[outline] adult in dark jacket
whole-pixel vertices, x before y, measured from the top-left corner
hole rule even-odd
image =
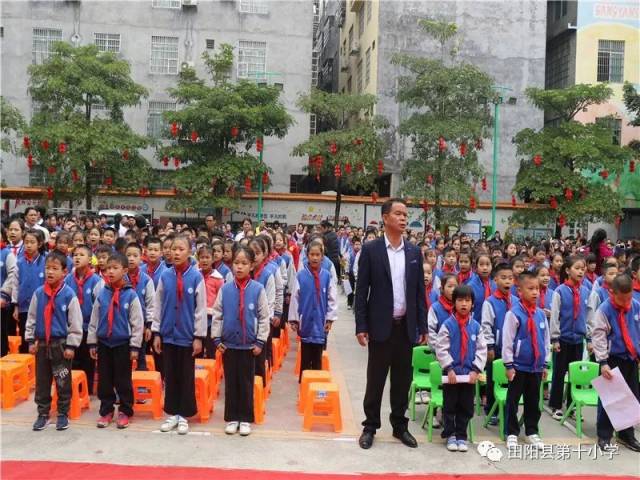
[[[325,248],[325,256],[327,256],[334,265],[337,274],[339,278],[341,274],[340,265],[340,254],[338,237],[334,230],[332,224],[327,220],[323,220],[320,225],[323,237],[323,241]]]
[[[359,257],[355,304],[356,334],[359,345],[368,347],[367,383],[363,405],[366,418],[363,422],[363,432],[359,440],[360,448],[367,449],[371,447],[376,431],[381,427],[380,410],[384,387],[389,369],[391,374],[390,395],[391,410],[390,421],[393,428],[393,435],[406,445],[413,448],[417,447],[416,439],[408,432],[408,420],[405,415],[408,404],[408,394],[412,377],[412,350],[414,345],[426,343],[427,335],[425,290],[422,257],[419,248],[403,240],[402,234],[407,226],[407,206],[402,199],[390,199],[382,205],[382,216],[385,228],[384,236],[364,244]]]

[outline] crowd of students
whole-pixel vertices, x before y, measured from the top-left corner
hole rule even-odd
[[[77,222],[66,218],[49,228],[48,242],[41,228],[27,227],[20,216],[12,217],[1,230],[0,270],[2,321],[2,355],[8,351],[8,335],[21,335],[20,351],[37,355],[35,402],[39,413],[32,429],[43,430],[49,423],[52,380],[56,383],[58,397],[56,429],[68,429],[72,369],[85,370],[91,393],[97,367],[97,394],[101,404],[97,426],[106,429],[114,420],[118,428],[127,428],[133,415],[134,393],[131,379],[132,369],[146,369],[146,354],[153,354],[164,381],[166,418],[159,430],[187,434],[188,418],[196,414],[194,364],[197,357],[214,358],[217,350],[223,353],[226,434],[250,435],[253,418],[253,375],[265,376],[271,360],[271,340],[289,325],[301,339],[301,370],[321,368],[321,356],[338,310],[338,286],[346,286],[348,307],[352,307],[361,245],[380,236],[384,231],[339,227],[337,237],[340,262],[333,262],[325,255],[326,231],[298,225],[285,230],[279,225],[254,227],[248,218],[235,238],[228,227],[218,229],[212,216],[196,231],[184,225],[148,228],[138,222],[107,224],[106,219],[84,218]],[[520,428],[517,416],[519,398],[523,396],[525,434],[536,449],[544,446],[538,434],[540,386],[553,359],[553,376],[548,397],[553,418],[561,420],[565,376],[570,362],[589,357],[600,364],[601,374],[608,379],[616,366],[638,398],[638,365],[640,350],[640,256],[637,243],[608,249],[605,235],[597,231],[590,243],[566,240],[504,244],[499,239],[475,242],[463,235],[446,238],[430,228],[425,235],[406,234],[406,239],[422,248],[429,343],[445,374],[442,435],[450,451],[466,451],[467,427],[474,413],[475,384],[480,373],[486,372],[485,412],[494,404],[492,361],[503,360],[509,382],[506,406],[507,446],[517,445]],[[615,433],[601,404],[597,416],[598,444],[606,449]],[[635,451],[640,448],[631,428],[617,434],[619,440]]]

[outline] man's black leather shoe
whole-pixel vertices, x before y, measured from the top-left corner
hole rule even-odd
[[[359,438],[359,444],[360,448],[364,449],[368,449],[372,446],[374,439],[374,433],[367,431],[363,431],[363,432]]]
[[[631,450],[636,452],[640,452],[640,443],[634,436],[630,436],[626,437],[619,436],[618,438],[618,442],[621,443]]]
[[[415,438],[407,431],[402,431],[404,432],[395,432],[394,431],[393,436],[398,439],[405,445],[411,448],[417,448],[418,444]]]

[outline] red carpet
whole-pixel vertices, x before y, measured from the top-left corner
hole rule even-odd
[[[117,480],[124,479],[147,480],[176,480],[180,479],[197,480],[203,479],[246,480],[299,480],[416,480],[420,479],[437,480],[492,480],[497,478],[506,479],[510,478],[521,480],[548,480],[552,478],[566,480],[601,480],[603,476],[575,475],[555,475],[551,476],[535,475],[452,475],[440,474],[418,475],[378,474],[344,475],[328,474],[316,474],[296,472],[276,472],[249,470],[232,470],[212,468],[182,467],[165,467],[118,465],[99,463],[81,463],[37,461],[30,462],[20,461],[0,461],[1,474],[2,480],[37,480],[41,479],[70,480],[90,479],[95,480]],[[605,478],[620,480],[638,480],[630,476],[607,477]]]

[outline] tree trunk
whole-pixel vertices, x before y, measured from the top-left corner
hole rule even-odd
[[[87,171],[87,173],[85,181],[85,210],[89,211],[90,210],[92,209],[92,203],[91,186],[89,176]]]
[[[342,184],[342,178],[338,176],[336,184],[336,197],[334,217],[334,228],[337,232],[340,217]]]
[[[439,154],[436,160],[436,167],[434,183],[434,221],[436,229],[442,229],[442,213],[440,189],[441,173],[441,159]]]

